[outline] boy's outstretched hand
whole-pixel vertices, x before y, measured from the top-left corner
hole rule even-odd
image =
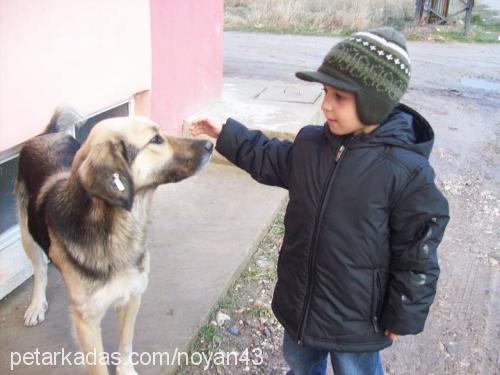
[[[208,119],[202,119],[192,123],[191,127],[189,129],[192,136],[195,137],[201,134],[205,134],[216,139],[217,139],[221,131],[221,126]]]
[[[394,341],[395,340],[400,336],[394,333],[389,330],[386,329],[384,333],[386,337],[390,338],[389,339]]]

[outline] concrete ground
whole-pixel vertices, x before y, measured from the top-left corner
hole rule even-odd
[[[188,351],[192,341],[216,304],[242,270],[288,195],[285,190],[261,185],[252,180],[247,174],[227,164],[226,160],[216,155],[210,166],[198,176],[176,184],[161,187],[156,194],[148,247],[152,254],[151,277],[137,321],[134,351],[140,353],[168,352],[171,356],[176,352]],[[290,139],[305,124],[320,121],[319,103],[322,89],[316,85],[254,79],[235,80],[227,76],[224,86],[223,99],[185,120],[185,131],[193,119],[208,116],[221,122],[231,115],[252,128],[260,128],[271,135]],[[28,280],[0,302],[0,374],[6,373],[11,363],[11,352],[55,352],[64,348],[66,352],[79,350],[73,339],[63,281],[57,270],[50,265],[48,288],[49,311],[45,322],[38,326],[29,328],[23,326],[23,314],[30,301],[33,278]],[[104,349],[110,353],[116,350],[118,335],[113,313],[109,312],[103,322]],[[66,374],[69,367],[35,366],[16,366],[14,374],[41,374],[49,370],[51,374]],[[140,366],[136,369],[142,374],[172,374],[176,366]],[[73,374],[85,374],[84,367],[71,367]]]
[[[212,164],[199,175],[180,183],[161,187],[154,196],[153,213],[148,243],[151,254],[151,277],[137,320],[135,344],[134,350],[138,352],[164,352],[187,351],[193,339],[220,297],[231,284],[271,223],[286,196],[285,190],[257,184],[248,175],[234,167]],[[48,288],[49,311],[45,322],[35,327],[23,327],[23,314],[31,296],[32,278],[0,302],[0,375],[9,373],[11,352],[34,352],[37,347],[40,352],[73,351],[79,350],[72,337],[66,295],[60,273],[50,265]],[[18,374],[85,374],[83,367],[18,366],[13,373]],[[109,352],[115,351],[118,339],[114,313],[109,312],[103,323],[104,348]],[[173,367],[138,366],[137,371],[142,374],[172,373]]]
[[[500,72],[498,60],[500,45],[410,43],[409,47],[414,63],[412,83],[405,101],[424,113],[434,125],[437,137],[433,160],[440,187],[446,191],[451,204],[452,220],[440,252],[442,273],[438,295],[425,334],[399,340],[384,356],[392,373],[440,373],[480,374],[498,370],[498,335],[500,324],[495,314],[499,307],[498,280],[498,221],[498,128],[500,121],[498,110]],[[164,352],[185,351],[217,301],[241,269],[286,197],[284,190],[258,185],[242,172],[228,166],[212,165],[198,176],[178,184],[161,187],[156,195],[149,244],[152,254],[151,280],[138,318],[134,351],[139,352]],[[318,121],[320,90],[318,86],[302,83],[292,76],[296,70],[317,68],[327,50],[339,39],[331,38],[243,33],[225,33],[225,83],[223,100],[192,117],[208,115],[222,122],[228,115],[251,125],[290,137],[300,126]],[[32,279],[0,302],[0,373],[7,373],[11,351],[32,351],[38,347],[40,351],[78,350],[72,338],[64,288],[59,274],[51,266],[48,291],[50,309],[46,321],[38,327],[27,328],[22,325],[22,317],[31,293]],[[115,351],[118,332],[111,313],[103,323],[106,350]],[[67,374],[68,368],[19,367],[14,374]],[[173,368],[137,367],[141,374],[169,373]],[[86,373],[82,368],[70,368],[76,374]]]
[[[431,162],[436,172],[436,182],[450,202],[451,219],[438,253],[441,267],[441,273],[436,297],[423,333],[416,336],[402,337],[390,348],[381,352],[387,374],[500,374],[499,340],[500,326],[500,231],[498,226],[500,214],[499,196],[500,192],[499,144],[500,134],[500,44],[439,43],[409,42],[408,47],[412,61],[412,76],[409,90],[402,101],[419,110],[432,124],[436,137]],[[298,83],[293,74],[298,70],[315,69],[328,51],[340,38],[231,32],[225,34],[225,81],[264,80],[280,81],[282,85]]]

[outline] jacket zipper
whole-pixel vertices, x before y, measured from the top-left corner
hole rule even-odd
[[[308,317],[308,312],[312,297],[312,292],[314,284],[314,275],[313,270],[315,262],[315,257],[317,249],[319,233],[319,225],[323,216],[325,207],[325,202],[336,174],[337,168],[342,158],[347,147],[342,144],[336,152],[335,161],[328,175],[327,182],[321,195],[319,210],[316,218],[313,236],[313,244],[312,249],[309,255],[308,270],[309,278],[306,299],[301,315],[302,317],[299,326],[297,339],[297,343],[301,345],[305,329],[305,323]]]
[[[375,273],[374,291],[373,300],[374,309],[372,318],[372,322],[375,334],[379,332],[378,323],[378,316],[377,316],[380,306],[380,294],[381,289],[380,274],[377,270]]]

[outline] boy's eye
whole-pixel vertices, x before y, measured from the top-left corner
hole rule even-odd
[[[336,99],[340,100],[344,99],[344,97],[338,94],[335,94]]]
[[[155,135],[150,141],[151,144],[162,144],[164,143],[164,139],[159,135]]]

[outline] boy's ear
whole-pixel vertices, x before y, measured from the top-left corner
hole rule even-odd
[[[122,141],[115,142],[107,141],[92,147],[78,169],[78,174],[84,188],[90,195],[104,200],[114,206],[121,207],[129,211],[131,210],[133,204],[134,194],[134,185],[130,173],[128,164],[125,158],[126,152]]]

